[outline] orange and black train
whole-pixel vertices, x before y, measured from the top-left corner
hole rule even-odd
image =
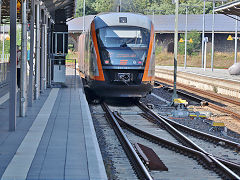
[[[92,21],[88,30],[79,37],[79,69],[84,75],[87,85],[97,96],[104,97],[143,97],[152,91],[155,68],[155,47],[154,28],[151,20],[147,17],[141,14],[125,13],[106,13],[108,14],[97,15]]]

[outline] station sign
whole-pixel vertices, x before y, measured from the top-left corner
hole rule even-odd
[[[227,39],[228,40],[233,40],[232,36],[230,34]]]
[[[180,42],[184,42],[183,38],[180,38],[179,42],[182,43]]]
[[[188,40],[186,40],[190,43],[193,43],[193,39],[191,38]],[[179,42],[181,43],[185,41],[185,40],[182,39],[184,38],[180,38]]]

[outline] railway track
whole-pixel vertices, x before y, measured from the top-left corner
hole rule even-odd
[[[233,170],[240,173],[240,165],[234,162],[232,162],[221,157],[217,157],[207,152],[197,145],[184,135],[178,129],[182,131],[200,136],[204,139],[210,140],[216,143],[224,143],[224,146],[237,150],[239,149],[239,144],[220,138],[216,137],[212,137],[204,133],[198,132],[196,130],[190,129],[190,130],[182,125],[178,124],[174,124],[174,123],[163,119],[158,115],[150,110],[145,106],[141,103],[137,103],[138,107],[145,113],[140,113],[147,119],[149,119],[155,123],[157,120],[160,125],[165,131],[162,135],[155,136],[151,131],[147,132],[136,127],[140,120],[137,119],[134,125],[133,125],[122,117],[120,114],[122,112],[113,112],[119,108],[109,108],[106,103],[102,103],[102,107],[108,115],[108,119],[111,119],[111,124],[114,129],[121,126],[135,134],[159,145],[166,147],[170,149],[174,149],[174,151],[179,152],[195,159],[195,158],[202,162],[199,162],[205,166],[216,171],[224,178],[238,179],[239,177]],[[141,172],[137,177],[144,177]],[[166,140],[170,138],[166,136],[172,136],[171,140]],[[115,123],[120,123],[117,125],[113,125],[113,121]],[[114,130],[120,132],[124,130]],[[142,169],[136,167],[133,169]],[[142,125],[146,122],[141,122]],[[146,128],[150,125],[145,125]],[[157,135],[160,131],[158,129]],[[133,159],[139,159],[137,158],[130,158]],[[165,138],[159,138],[165,136]]]
[[[102,107],[106,113],[107,114],[107,118],[111,121],[109,121],[113,128],[117,136],[125,151],[129,159],[132,164],[135,171],[138,177],[138,178],[152,180],[152,178],[147,169],[144,165],[134,148],[126,136],[113,114],[110,110],[108,106],[104,103],[102,103]]]
[[[240,102],[236,100],[225,97],[214,93],[204,91],[196,88],[179,83],[177,83],[177,86],[181,88],[191,92],[200,94],[205,97],[206,95],[209,97],[214,98],[223,102],[225,102],[238,106],[240,106]],[[234,110],[229,109],[216,104],[211,102],[207,102],[207,103],[209,107],[219,111],[222,112],[229,114],[233,118],[237,120],[240,120],[240,114],[235,112],[234,111]],[[187,97],[192,98],[198,101],[202,101],[201,100],[199,97],[195,97],[192,95],[188,93],[182,91],[178,91],[178,93],[183,95],[185,96],[189,96]],[[158,81],[171,85],[173,83],[172,81],[157,77],[155,79]]]

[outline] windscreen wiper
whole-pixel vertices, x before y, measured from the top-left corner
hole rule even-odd
[[[128,44],[136,39],[131,39],[127,41],[122,43],[120,46],[121,47],[127,47],[127,43]]]

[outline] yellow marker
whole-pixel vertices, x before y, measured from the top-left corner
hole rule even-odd
[[[212,126],[224,127],[225,126],[223,122],[214,122],[213,121]]]
[[[232,36],[230,34],[227,39],[228,40],[233,40]]]
[[[192,37],[191,39],[190,37],[189,43],[193,43]]]
[[[199,117],[204,118],[206,118],[206,115],[199,115]]]
[[[6,37],[6,40],[10,40],[10,36],[8,34]]]
[[[189,114],[190,117],[197,117],[197,115],[193,114]]]
[[[179,42],[184,42],[183,38],[180,38]]]
[[[188,108],[187,107],[188,111],[193,112],[193,108]]]
[[[185,100],[180,99],[182,98],[176,98],[175,100],[174,98],[174,103],[184,104],[188,104],[189,103]]]

